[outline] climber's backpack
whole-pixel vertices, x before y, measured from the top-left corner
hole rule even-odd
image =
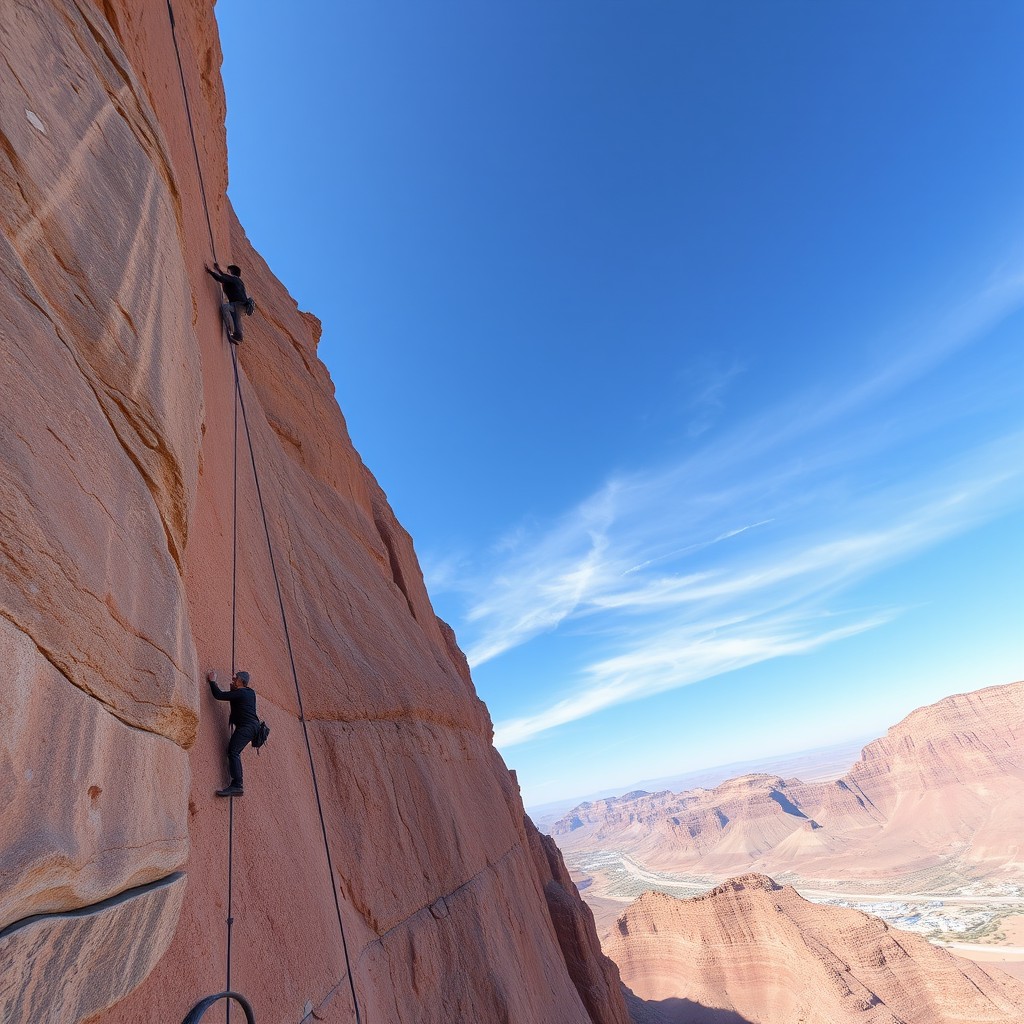
[[[251,317],[254,313],[255,309],[255,303],[253,298],[247,296],[245,302],[244,311],[246,315]]]
[[[258,750],[267,742],[270,732],[270,728],[267,722],[260,720],[251,743],[252,747]]]

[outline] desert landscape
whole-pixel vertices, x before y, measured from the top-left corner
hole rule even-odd
[[[876,921],[864,934],[898,941],[932,965],[927,970],[973,976],[963,960],[974,961],[1004,1006],[992,1018],[965,1009],[956,1017],[957,996],[915,1016],[855,1016],[848,1019],[926,1021],[1017,1020],[1024,1004],[1012,978],[1024,979],[1024,880],[1020,842],[1024,814],[1024,682],[955,695],[916,711],[865,747],[858,761],[839,777],[808,782],[764,773],[749,773],[713,787],[675,793],[633,792],[576,806],[552,830],[593,913],[605,946],[636,995],[658,1002],[672,997],[707,1006],[708,993],[693,974],[694,953],[679,936],[713,906],[730,903],[733,920],[745,919],[736,933],[766,954],[779,938],[751,937],[745,927],[757,918],[750,901],[775,900],[774,911],[805,927],[845,934],[851,921]],[[736,939],[720,931],[693,941],[709,956],[724,955]],[[657,967],[653,949],[676,948],[675,967]],[[721,1002],[716,1012],[754,1013],[749,1020],[776,1020]],[[819,1011],[815,1020],[846,1020],[839,1010]],[[703,1020],[692,1011],[665,1020]],[[892,999],[862,980],[886,1006]],[[951,992],[962,982],[945,980]]]

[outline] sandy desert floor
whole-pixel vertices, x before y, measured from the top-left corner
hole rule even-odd
[[[1019,980],[1024,981],[1024,914],[1015,914],[1000,920],[999,931],[1004,937],[1004,942],[972,943],[951,943],[946,946],[961,956],[984,964],[988,967],[996,966]]]

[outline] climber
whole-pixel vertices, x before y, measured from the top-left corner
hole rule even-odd
[[[207,675],[213,696],[218,700],[231,702],[229,722],[234,728],[227,749],[227,756],[231,778],[230,785],[217,791],[215,795],[229,797],[243,795],[243,775],[240,752],[254,739],[260,723],[256,710],[256,693],[250,688],[248,672],[238,671],[233,675],[230,690],[224,691],[217,686],[217,670],[211,670]]]
[[[241,325],[241,316],[243,312],[251,315],[253,303],[246,292],[239,267],[233,264],[228,266],[228,273],[222,273],[219,265],[215,261],[213,270],[207,264],[204,269],[222,285],[227,301],[221,305],[221,313],[230,341],[236,345],[244,339]]]

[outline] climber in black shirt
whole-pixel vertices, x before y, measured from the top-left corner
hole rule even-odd
[[[241,314],[247,311],[251,301],[248,296],[241,276],[241,269],[236,265],[228,265],[228,273],[222,272],[216,261],[213,269],[206,265],[204,269],[222,285],[227,301],[221,305],[222,318],[231,342],[236,344],[244,340],[241,325]]]
[[[228,745],[227,752],[231,781],[227,787],[216,792],[218,796],[243,796],[243,776],[240,753],[252,740],[260,723],[256,710],[256,695],[249,685],[249,673],[244,671],[235,672],[229,690],[223,691],[217,684],[217,672],[212,670],[206,675],[213,695],[217,700],[229,701],[231,706],[229,722],[234,728]]]

